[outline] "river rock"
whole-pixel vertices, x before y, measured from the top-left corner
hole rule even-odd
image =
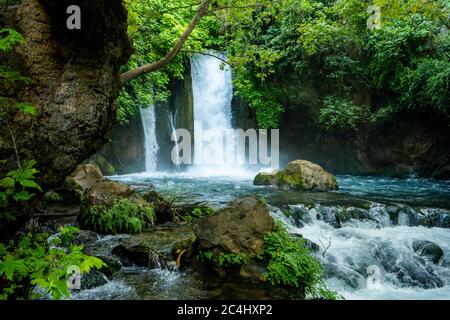
[[[90,164],[85,164],[81,165],[78,165],[76,169],[67,177],[64,183],[64,188],[70,193],[74,195],[79,198],[94,184],[104,179],[103,174],[97,166]]]
[[[124,266],[134,265],[153,268],[161,264],[166,264],[177,259],[180,255],[184,259],[188,258],[192,255],[193,247],[196,237],[192,229],[191,225],[186,224],[173,227],[161,228],[149,233],[144,233],[120,239],[118,244],[112,251],[113,254],[119,257]]]
[[[130,186],[122,183],[106,180],[95,183],[92,185],[90,189],[85,193],[83,206],[87,207],[94,206],[103,206],[107,207],[111,205],[114,201],[121,198],[125,198],[136,202],[143,205],[148,205],[148,202],[144,199]]]
[[[87,290],[91,289],[105,285],[108,281],[107,277],[101,272],[96,270],[94,270],[90,272],[81,276],[81,290]]]
[[[215,254],[226,253],[244,255],[249,258],[256,257],[258,253],[264,244],[264,239],[265,235],[273,230],[274,226],[274,222],[265,204],[254,196],[247,196],[236,200],[223,209],[216,212],[214,215],[200,219],[194,227],[194,231],[198,239],[200,247],[204,250],[212,250]]]
[[[275,171],[271,173],[261,173],[256,176],[254,182],[255,185],[276,185],[283,190],[308,191],[329,191],[338,190],[338,185],[335,177],[320,166],[309,161],[303,160],[296,160],[288,164],[284,170],[279,171]]]
[[[429,241],[425,241],[421,240],[422,241],[415,241],[413,244],[413,248],[415,252],[421,256],[426,258],[436,264],[440,261],[443,255],[443,251],[438,245],[434,243]]]
[[[81,205],[80,214],[78,218],[79,223],[82,228],[101,233],[110,233],[111,229],[103,222],[98,218],[94,218],[98,221],[92,221],[92,212],[97,212],[100,214],[107,209],[113,206],[116,200],[125,199],[138,205],[143,209],[152,208],[152,205],[143,198],[131,187],[125,184],[107,180],[102,180],[92,185],[83,195],[83,201]],[[128,226],[122,225],[117,225],[116,232],[131,233],[133,229]],[[144,228],[153,223],[153,221],[149,221],[146,217],[141,223],[145,223]],[[110,221],[113,223],[116,221]]]
[[[98,234],[92,231],[88,230],[80,230],[79,234],[77,236],[74,241],[74,244],[79,245],[84,245],[97,241],[99,238]]]

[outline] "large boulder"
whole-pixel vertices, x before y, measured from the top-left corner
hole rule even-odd
[[[202,250],[207,251],[212,251],[216,256],[222,253],[240,255],[249,258],[256,257],[264,244],[264,237],[274,229],[274,222],[265,204],[260,200],[253,196],[248,196],[237,199],[225,208],[211,216],[200,219],[194,227],[194,231],[198,239],[199,244]]]
[[[74,171],[67,177],[64,183],[64,188],[70,193],[80,198],[91,186],[100,181],[104,180],[104,177],[101,171],[97,166],[90,164],[84,164],[82,165],[78,165]]]
[[[275,185],[283,190],[306,191],[329,191],[338,190],[338,185],[335,177],[320,166],[309,161],[303,160],[296,160],[288,164],[284,170],[279,171],[275,171],[271,173],[261,173],[256,176],[254,182],[255,185]]]

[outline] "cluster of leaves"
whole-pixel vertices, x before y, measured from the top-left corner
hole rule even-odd
[[[338,299],[339,297],[336,292],[327,289],[322,279],[322,268],[320,263],[313,257],[305,246],[302,239],[294,240],[282,226],[277,226],[277,230],[268,234],[264,240],[264,247],[260,253],[259,258],[268,262],[268,271],[264,276],[264,280],[268,281],[273,285],[282,285],[291,286],[304,289],[307,297],[312,299],[321,298],[332,300]]]
[[[153,226],[155,219],[154,209],[149,205],[142,205],[134,201],[124,198],[120,198],[113,202],[110,207],[98,206],[91,206],[86,213],[82,214],[80,218],[80,225],[85,228],[101,233],[108,234],[131,233],[139,233]]]
[[[54,299],[70,298],[70,293],[67,283],[69,267],[77,266],[82,274],[88,273],[93,269],[99,269],[105,266],[104,262],[97,258],[86,255],[82,252],[84,247],[73,245],[73,241],[80,230],[73,227],[63,227],[56,236],[50,238],[48,234],[42,233],[34,235],[30,234],[24,235],[16,242],[12,242],[8,245],[0,244],[0,299],[14,300],[19,299],[36,299],[50,295]]]
[[[15,218],[11,211],[11,202],[20,203],[29,201],[36,194],[32,191],[42,191],[36,180],[36,175],[38,171],[35,169],[36,161],[28,161],[18,169],[9,171],[4,178],[0,179],[0,208],[2,213],[0,217],[0,221],[7,221],[12,222]]]
[[[223,252],[217,255],[213,251],[209,250],[203,251],[204,250],[199,250],[198,258],[203,262],[206,261],[210,261],[215,265],[219,267],[229,267],[242,265],[246,263],[248,259],[245,255],[241,254],[225,253]]]
[[[192,222],[198,219],[203,217],[210,216],[213,214],[214,214],[214,210],[212,208],[206,207],[196,207],[187,215],[185,217],[186,220],[190,222]]]

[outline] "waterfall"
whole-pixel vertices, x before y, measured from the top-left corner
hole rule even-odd
[[[208,168],[208,172],[213,175],[222,173],[231,174],[235,173],[236,166],[232,166],[236,163],[234,152],[236,138],[230,129],[233,129],[232,124],[232,118],[231,105],[233,93],[231,69],[227,66],[223,66],[225,57],[219,53],[211,52],[220,58],[198,54],[194,55],[191,59],[194,105],[194,159],[195,169],[204,170]]]
[[[157,154],[159,149],[156,136],[156,125],[155,108],[153,105],[145,108],[141,108],[141,116],[144,132],[144,138],[145,160],[145,168],[146,172],[155,172],[157,168]]]
[[[172,153],[172,154],[174,161],[173,161],[176,167],[177,171],[180,171],[180,156],[179,158],[180,151],[178,142],[178,138],[175,126],[176,119],[175,118],[176,113],[173,113],[169,111],[168,114],[169,122],[171,127],[172,135],[172,141],[174,141],[175,145],[175,147]]]

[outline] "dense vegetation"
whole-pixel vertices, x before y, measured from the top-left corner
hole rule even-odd
[[[214,1],[209,13],[202,21],[180,55],[164,70],[135,80],[127,85],[121,96],[120,121],[131,115],[135,107],[128,103],[127,97],[140,97],[143,106],[167,97],[167,86],[171,77],[181,78],[187,58],[192,51],[204,51],[214,49],[226,52],[233,70],[236,92],[255,109],[259,124],[263,127],[277,127],[280,113],[284,111],[286,97],[291,97],[307,106],[317,104],[321,106],[320,123],[325,130],[354,131],[365,125],[386,120],[405,112],[428,112],[438,114],[448,118],[450,70],[449,53],[450,42],[448,17],[450,8],[448,0],[431,1],[403,0],[386,1],[332,0],[240,1]],[[159,58],[173,45],[193,14],[195,7],[189,0],[177,2],[177,6],[156,0],[147,0],[136,2],[127,2],[130,12],[130,34],[134,41],[137,51],[128,68]],[[367,9],[373,4],[381,9],[381,21],[376,21],[373,11]],[[310,92],[311,85],[321,94],[318,99]],[[370,97],[369,101],[361,101],[358,97],[365,94]],[[147,16],[158,23],[146,23]],[[148,84],[154,87],[153,92],[148,92]],[[370,22],[376,27],[367,27]]]

